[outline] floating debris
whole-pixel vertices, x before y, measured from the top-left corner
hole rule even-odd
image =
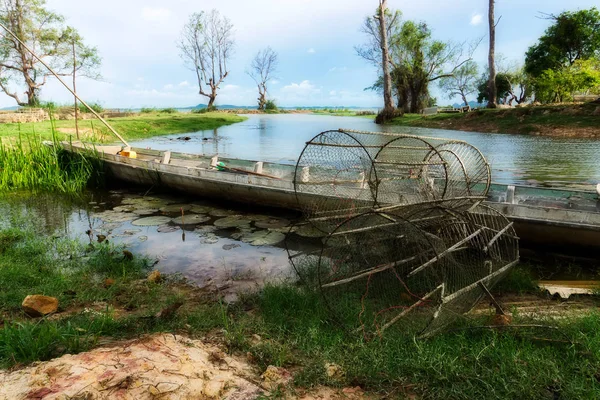
[[[136,208],[135,206],[131,205],[120,205],[122,206],[117,206],[113,208],[113,211],[120,212],[133,212]]]
[[[202,238],[201,242],[204,244],[214,244],[218,242],[220,240],[219,237],[212,233],[208,233]]]
[[[148,236],[142,236],[138,237],[139,241],[144,242],[148,240]]]
[[[228,245],[223,245],[222,248],[224,250],[230,250],[235,248],[242,247],[238,244],[226,244]]]
[[[164,216],[153,216],[151,217],[147,217],[139,219],[136,220],[132,222],[132,225],[137,226],[154,226],[163,225],[168,223],[171,222],[171,218]]]

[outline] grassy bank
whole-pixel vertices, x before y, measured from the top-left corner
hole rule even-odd
[[[461,329],[487,324],[487,316],[454,324],[453,329],[427,340],[417,340],[390,330],[384,337],[368,340],[333,323],[319,295],[290,284],[269,286],[230,305],[221,302],[216,294],[189,286],[174,277],[154,282],[145,279],[153,263],[105,243],[79,243],[63,238],[38,235],[26,216],[14,215],[3,219],[5,225],[0,234],[0,367],[9,368],[70,353],[81,352],[104,343],[154,332],[173,332],[194,337],[210,336],[229,352],[248,358],[260,375],[270,364],[293,370],[294,380],[288,391],[320,385],[341,387],[358,386],[374,395],[390,398],[467,399],[478,397],[494,399],[593,398],[600,396],[600,385],[597,376],[600,366],[600,314],[592,312],[580,317],[568,317],[551,323],[560,325],[560,332],[547,329]],[[49,318],[34,320],[26,318],[20,309],[21,302],[27,294],[42,294],[57,297],[60,302],[59,313]],[[339,364],[341,373],[327,377],[325,363]],[[516,314],[514,323],[533,322]],[[544,324],[551,321],[533,321]]]
[[[576,137],[600,137],[600,104],[584,104],[582,105],[564,105],[527,107],[508,109],[498,109],[492,110],[484,109],[466,113],[440,114],[426,116],[414,114],[407,114],[403,117],[394,119],[390,124],[402,126],[410,126],[482,132],[499,133],[525,134],[549,136]]]
[[[211,112],[199,114],[191,113],[154,112],[150,113],[142,113],[133,116],[106,119],[124,138],[129,140],[146,138],[151,136],[192,132],[212,129],[242,121],[246,118],[232,114],[221,112]],[[59,140],[75,139],[75,120],[59,120],[30,123],[9,123],[0,125],[0,138],[16,138],[19,134],[26,135],[34,134],[46,140],[51,140],[54,126]],[[79,121],[80,135],[87,140],[92,139],[105,142],[118,141],[100,121],[93,119]]]

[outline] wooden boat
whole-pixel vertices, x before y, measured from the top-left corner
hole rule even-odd
[[[104,161],[108,172],[112,178],[134,184],[184,192],[199,196],[280,208],[298,209],[298,196],[310,196],[296,193],[292,182],[295,172],[296,165],[218,157],[214,157],[138,148],[132,148],[136,158],[120,155],[121,146],[94,145],[94,149]],[[514,222],[515,229],[525,246],[538,246],[557,252],[590,252],[595,255],[600,245],[600,202],[598,194],[591,191],[563,190],[513,185],[491,184],[486,204],[501,212]],[[79,152],[90,151],[90,146],[75,142],[62,144],[66,149]],[[220,170],[216,169],[220,162],[226,166]]]

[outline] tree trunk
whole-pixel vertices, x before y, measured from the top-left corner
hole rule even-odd
[[[389,65],[389,55],[386,26],[385,21],[385,13],[387,0],[380,0],[379,14],[378,19],[379,19],[381,43],[382,57],[384,96],[384,110],[393,110],[394,108],[392,93],[392,83]]]
[[[466,107],[468,107],[470,111],[470,106],[464,93],[461,93],[461,96],[464,103]]]
[[[76,93],[76,64],[77,66],[76,59],[75,45],[75,41],[74,39],[72,44],[73,58],[73,92]],[[78,126],[78,104],[77,97],[75,94],[74,99],[74,114],[75,122],[76,136],[79,141],[80,138]]]
[[[490,36],[488,61],[489,65],[488,96],[488,101],[487,108],[496,108],[497,104],[496,95],[497,97],[496,82],[495,53],[495,27],[494,4],[495,0],[489,0],[489,36]]]
[[[259,84],[258,88],[259,92],[258,105],[258,110],[263,111],[265,107],[266,101],[266,90],[264,90]]]

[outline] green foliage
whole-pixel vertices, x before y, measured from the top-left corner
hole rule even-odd
[[[496,76],[496,89],[497,97],[496,101],[498,104],[502,104],[506,103],[505,99],[507,98],[512,91],[511,78],[510,74],[504,73],[498,73]],[[479,84],[477,88],[478,92],[477,102],[479,103],[488,102],[489,93],[488,92],[488,79],[485,73],[480,79]]]
[[[475,61],[470,60],[466,62],[450,76],[441,78],[439,85],[442,90],[446,93],[449,99],[451,99],[459,95],[467,107],[468,105],[468,101],[467,97],[477,91],[478,66]]]
[[[556,70],[548,69],[542,72],[534,81],[537,100],[543,103],[547,103],[571,101],[575,92],[591,92],[596,94],[600,94],[600,60],[594,59],[589,60],[577,60],[572,65]]]
[[[155,108],[143,107],[142,109],[141,107],[140,113],[145,114],[153,113],[157,112],[157,109]]]
[[[573,64],[578,60],[584,60],[592,58],[600,58],[600,12],[595,7],[587,10],[571,11],[563,12],[557,16],[551,15],[549,16],[554,22],[540,39],[537,44],[529,48],[526,54],[525,71],[534,78],[541,76],[544,71],[549,70],[556,71]]]
[[[105,110],[102,105],[97,102],[93,103],[86,103],[97,113],[101,113],[105,111]],[[86,113],[90,112],[89,109],[82,104],[78,102],[78,104],[79,112]]]
[[[159,110],[160,113],[164,113],[171,114],[178,113],[178,110],[174,108],[170,107],[171,108],[166,108]]]
[[[60,15],[46,9],[45,0],[21,0],[19,1],[5,1],[0,4],[0,20],[23,41],[55,67],[58,73],[65,75],[72,74],[73,70],[73,59],[72,48],[75,44],[77,55],[76,68],[82,75],[94,78],[98,77],[95,71],[100,62],[96,49],[85,46],[80,36],[73,28],[64,26],[64,18]],[[4,34],[0,39],[0,57],[2,90],[20,105],[38,106],[40,89],[51,74],[35,57],[25,49],[10,34]],[[19,97],[19,90],[10,89],[10,83],[20,88],[25,88],[26,100]]]
[[[81,192],[96,175],[102,173],[100,162],[92,156],[78,153],[71,153],[64,150],[56,141],[54,145],[44,144],[38,136],[28,135],[23,139],[20,135],[18,141],[15,145],[5,144],[0,138],[0,192],[9,192],[22,189],[75,194]]]
[[[271,99],[270,99],[265,102],[265,110],[270,111],[277,111],[278,109],[277,104],[276,106],[275,100]]]

